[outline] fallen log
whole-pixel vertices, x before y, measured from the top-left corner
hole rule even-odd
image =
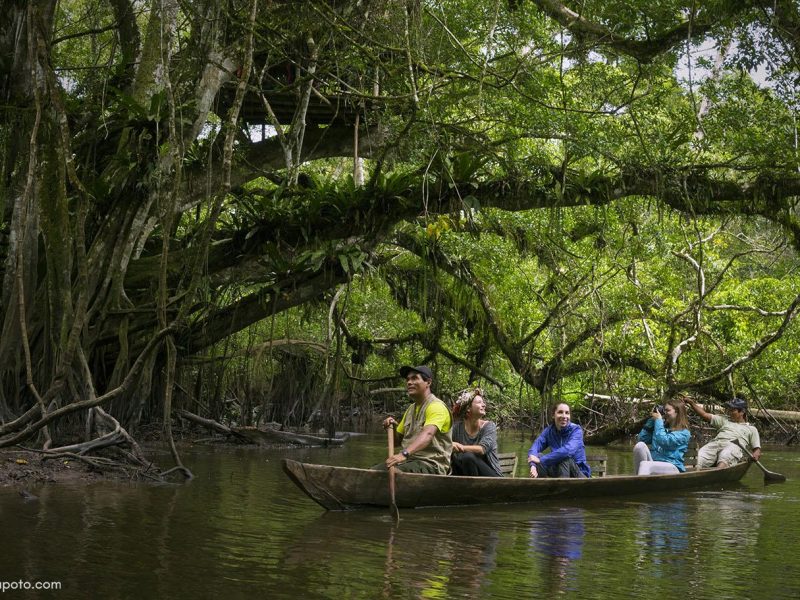
[[[313,446],[336,447],[340,446],[346,441],[347,437],[323,437],[311,435],[277,430],[270,428],[240,427],[236,427],[231,430],[253,443],[263,444],[279,442],[307,446]]]
[[[795,411],[777,410],[771,409],[767,410],[763,409],[759,409],[749,412],[756,419],[773,421],[777,419],[779,421],[799,423],[800,421],[800,412]]]
[[[269,427],[258,428],[254,427],[228,427],[214,420],[205,418],[185,410],[179,410],[178,413],[181,417],[219,433],[235,437],[244,443],[265,444],[284,443],[307,446],[315,446],[334,447],[342,445],[347,437],[335,438],[323,437],[306,434],[283,431]]]
[[[230,428],[212,419],[208,419],[185,410],[177,410],[180,417],[200,425],[221,434],[234,437],[243,442],[249,442],[249,439]]]

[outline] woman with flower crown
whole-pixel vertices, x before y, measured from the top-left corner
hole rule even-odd
[[[484,419],[486,412],[486,401],[482,390],[476,387],[463,390],[458,396],[453,407],[453,414],[456,419],[452,429],[453,451],[451,462],[451,471],[453,475],[502,477],[500,466],[497,456],[497,429],[494,423]]]

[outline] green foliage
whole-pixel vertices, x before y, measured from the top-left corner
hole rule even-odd
[[[117,382],[169,313],[182,352],[236,355],[228,383],[300,372],[314,381],[303,389],[261,385],[263,393],[319,394],[323,398],[298,411],[305,417],[323,401],[331,412],[346,393],[369,402],[370,385],[394,373],[397,361],[434,360],[445,392],[472,381],[488,382],[508,412],[592,391],[655,396],[683,389],[718,396],[742,390],[745,379],[776,407],[799,378],[796,323],[758,356],[747,353],[779,327],[800,286],[794,266],[800,238],[797,210],[797,36],[768,10],[723,0],[691,4],[676,0],[566,2],[582,19],[567,23],[556,12],[532,2],[449,0],[441,2],[259,2],[250,57],[246,55],[250,29],[247,3],[182,2],[164,7],[136,2],[130,20],[114,11],[125,3],[57,2],[52,27],[42,20],[43,39],[27,36],[28,15],[14,12],[17,35],[3,37],[3,63],[22,70],[1,82],[7,103],[0,126],[2,184],[0,246],[5,282],[0,409],[4,421],[32,401],[17,391],[27,388],[15,285],[25,283],[33,378],[42,389],[85,389],[84,373],[72,372],[75,356],[64,358],[67,319],[54,331],[54,304],[78,308],[75,344],[99,371],[98,391]],[[261,364],[248,350],[281,338],[293,338]],[[756,65],[769,76],[769,86],[745,72]],[[729,378],[719,375],[729,363],[745,357]],[[233,106],[239,82],[247,89],[241,107]],[[121,400],[132,419],[142,412]],[[70,372],[68,386],[53,374]],[[168,299],[158,312],[154,298]]]

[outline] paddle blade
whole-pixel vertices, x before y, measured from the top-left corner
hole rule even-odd
[[[781,483],[785,482],[787,478],[782,474],[769,471],[752,453],[741,445],[738,440],[733,439],[733,443],[740,447],[761,470],[764,474],[764,483]]]
[[[765,470],[764,473],[764,479],[765,483],[784,483],[787,479],[785,475],[778,473]]]

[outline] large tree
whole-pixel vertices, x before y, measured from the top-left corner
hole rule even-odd
[[[800,249],[796,87],[800,54],[800,10],[792,0],[641,1],[404,1],[110,0],[106,2],[4,0],[0,42],[2,257],[0,444],[11,444],[72,411],[104,403],[126,424],[160,412],[168,424],[176,365],[254,323],[327,294],[364,268],[391,260],[384,244],[397,243],[407,221],[417,228],[431,226],[440,214],[465,214],[490,208],[506,212],[611,205],[630,198],[693,217],[739,215],[773,222]],[[552,385],[549,372],[526,368],[518,352],[535,330],[512,343],[490,317],[488,330],[518,371],[542,391]],[[491,317],[491,298],[473,276],[474,291]],[[666,385],[678,388],[683,383],[666,367]],[[767,87],[754,82],[748,72],[769,78]],[[594,335],[591,322],[574,340]]]

